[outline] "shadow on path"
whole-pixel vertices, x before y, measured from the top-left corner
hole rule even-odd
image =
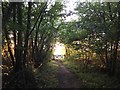
[[[80,83],[74,74],[69,71],[62,63],[60,60],[56,60],[56,64],[58,65],[57,77],[59,81],[59,88],[80,88]]]

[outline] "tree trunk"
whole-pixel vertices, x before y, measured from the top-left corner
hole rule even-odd
[[[23,55],[24,61],[23,60],[24,67],[26,62],[27,57],[26,56],[28,52],[27,53],[28,47],[28,38],[31,22],[30,24],[31,16],[31,2],[28,2],[28,10],[27,23],[27,28],[25,36],[25,40],[24,51],[24,57]]]
[[[22,62],[23,64],[22,59],[22,2],[19,2],[17,5],[17,14],[18,18],[17,16],[18,20],[18,44],[16,48],[16,64],[15,71],[17,72],[21,70],[22,68]]]

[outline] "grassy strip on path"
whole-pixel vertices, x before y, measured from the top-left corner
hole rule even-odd
[[[86,70],[83,64],[81,63],[78,64],[75,60],[67,59],[63,60],[62,60],[64,65],[69,69],[70,69],[70,71],[74,73],[81,82],[81,88],[118,88],[120,87],[120,83],[118,79],[115,77],[109,77],[107,74],[99,72],[93,67],[89,66]]]
[[[41,88],[54,88],[58,87],[58,81],[56,77],[56,72],[58,68],[58,65],[54,62],[56,61],[52,60],[51,61],[47,63],[47,64],[42,67],[42,70],[40,70],[38,69],[35,73],[35,77],[38,84],[38,87]]]

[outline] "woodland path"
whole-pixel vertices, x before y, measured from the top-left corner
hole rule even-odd
[[[80,83],[76,77],[73,73],[68,70],[70,69],[68,69],[64,66],[60,60],[56,60],[56,64],[58,65],[58,70],[56,76],[57,74],[57,78],[59,82],[59,88],[80,88]]]

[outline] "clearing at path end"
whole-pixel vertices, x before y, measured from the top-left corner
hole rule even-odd
[[[57,60],[56,63],[58,66],[57,76],[59,83],[59,88],[80,88],[80,83],[74,74],[69,71],[62,63],[62,62]]]

